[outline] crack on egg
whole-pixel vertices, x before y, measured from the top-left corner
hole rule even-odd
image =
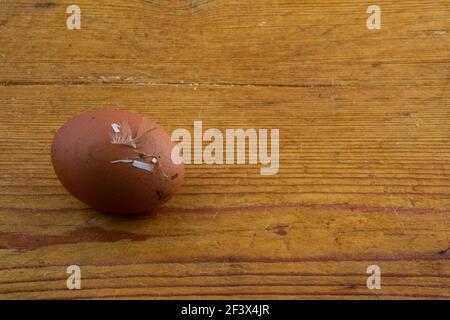
[[[153,127],[148,119],[144,119],[144,121],[139,128],[135,138],[132,138],[132,132],[131,128],[127,122],[121,123],[112,123],[111,126],[114,132],[111,136],[111,143],[124,145],[132,147],[136,149],[138,145],[142,140],[142,137],[147,133],[157,128],[157,126]],[[150,172],[157,170],[166,178],[168,179],[169,177],[162,168],[160,160],[160,156],[145,154],[147,153],[137,150],[133,150],[138,155],[133,159],[122,159],[110,161],[110,163],[116,164],[117,163],[123,163],[130,164],[134,167],[140,169]]]
[[[113,133],[111,135],[111,143],[116,144],[128,146],[136,149],[143,138],[147,133],[158,128],[158,125],[153,125],[151,121],[145,118],[144,117],[143,121],[139,127],[135,137],[133,138],[132,134],[132,130],[128,122],[111,123],[111,128],[113,129]]]

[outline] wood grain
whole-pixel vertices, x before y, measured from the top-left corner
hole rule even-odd
[[[365,26],[367,2],[361,1],[162,1],[77,1],[82,11],[82,30],[65,30],[66,1],[1,1],[0,6],[0,290],[0,299],[104,298],[193,299],[249,298],[290,299],[381,299],[450,299],[450,152],[450,40],[450,3],[446,1],[378,1],[382,11],[382,30],[370,31]],[[180,127],[192,130],[193,120],[202,120],[204,128],[280,128],[280,172],[274,176],[260,176],[258,165],[187,165],[185,187],[158,212],[135,216],[107,215],[92,210],[69,195],[57,180],[50,163],[50,144],[56,130],[73,115],[86,110],[108,107],[125,108],[153,118],[169,131]],[[82,290],[66,290],[66,268],[75,263],[82,269]],[[382,290],[368,290],[366,268],[375,263],[382,269]]]

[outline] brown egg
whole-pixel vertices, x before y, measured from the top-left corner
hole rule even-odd
[[[73,118],[60,128],[56,134],[52,146],[52,161],[54,169],[63,186],[75,197],[96,209],[103,211],[117,213],[134,213],[147,211],[157,207],[168,200],[181,186],[184,178],[184,165],[172,163],[171,154],[174,144],[168,134],[154,122],[131,112],[119,110],[103,109],[83,113]]]

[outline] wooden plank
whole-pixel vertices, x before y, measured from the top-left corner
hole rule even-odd
[[[0,133],[5,139],[1,146],[0,271],[0,298],[184,298],[246,298],[449,298],[448,236],[450,227],[448,216],[449,196],[448,133],[448,95],[438,88],[423,91],[407,88],[369,88],[363,91],[352,88],[217,87],[203,86],[113,86],[109,85],[53,86],[3,86],[0,98]],[[134,217],[99,214],[77,201],[64,190],[54,175],[50,161],[50,144],[54,131],[75,112],[111,106],[120,107],[153,117],[170,131],[181,126],[192,130],[193,120],[204,119],[204,128],[257,127],[280,128],[280,171],[278,175],[262,177],[256,165],[188,165],[186,172],[186,185],[164,208],[153,215]],[[70,263],[82,266],[85,288],[80,291],[65,290],[65,269]],[[377,263],[385,273],[383,290],[372,292],[365,287],[365,267]]]
[[[449,1],[377,1],[382,10],[382,30],[370,31],[365,27],[367,2],[361,1],[233,1],[229,0],[199,1],[76,1],[82,10],[82,30],[68,31],[65,26],[67,4],[60,1],[3,0],[0,4],[0,289],[0,298],[131,298],[166,299],[262,298],[279,299],[344,298],[403,299],[450,298],[449,237],[450,124]],[[194,120],[202,120],[204,128],[280,128],[280,172],[273,176],[260,176],[260,165],[187,165],[186,183],[181,192],[156,213],[137,216],[106,215],[94,211],[67,194],[57,179],[50,164],[50,145],[54,133],[68,118],[82,111],[107,107],[122,108],[152,117],[168,130],[193,127]],[[82,290],[66,290],[66,267],[75,263],[82,268]],[[373,263],[382,269],[382,290],[368,290],[366,268]]]
[[[448,1],[377,1],[382,9],[382,30],[370,31],[366,28],[367,1],[285,1],[265,0],[256,2],[247,0],[181,1],[94,1],[84,0],[76,1],[82,11],[82,30],[66,30],[66,4],[58,0],[52,1],[7,0],[2,2],[0,13],[0,71],[0,82],[5,83],[80,83],[103,82],[142,83],[200,83],[278,85],[396,85],[436,85],[447,84],[450,70],[448,65],[450,45],[448,39],[450,26]]]

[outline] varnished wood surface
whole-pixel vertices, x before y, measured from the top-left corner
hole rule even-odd
[[[450,298],[450,90],[450,3],[446,1],[378,1],[382,11],[382,30],[366,29],[366,1],[118,1],[77,1],[82,11],[82,30],[68,31],[65,26],[67,2],[0,1],[0,298],[39,299],[66,298],[180,298],[213,299],[230,298],[309,299]],[[106,215],[88,208],[65,191],[54,174],[50,160],[50,146],[54,132],[73,115],[86,110],[108,107],[125,108],[153,118],[169,131],[180,127],[192,130],[193,120],[202,120],[204,128],[280,128],[280,171],[276,176],[262,177],[256,165],[187,165],[184,189],[156,213],[136,216]],[[74,263],[82,269],[82,290],[66,289],[66,268]],[[382,290],[368,290],[366,268],[373,263],[382,267]]]

